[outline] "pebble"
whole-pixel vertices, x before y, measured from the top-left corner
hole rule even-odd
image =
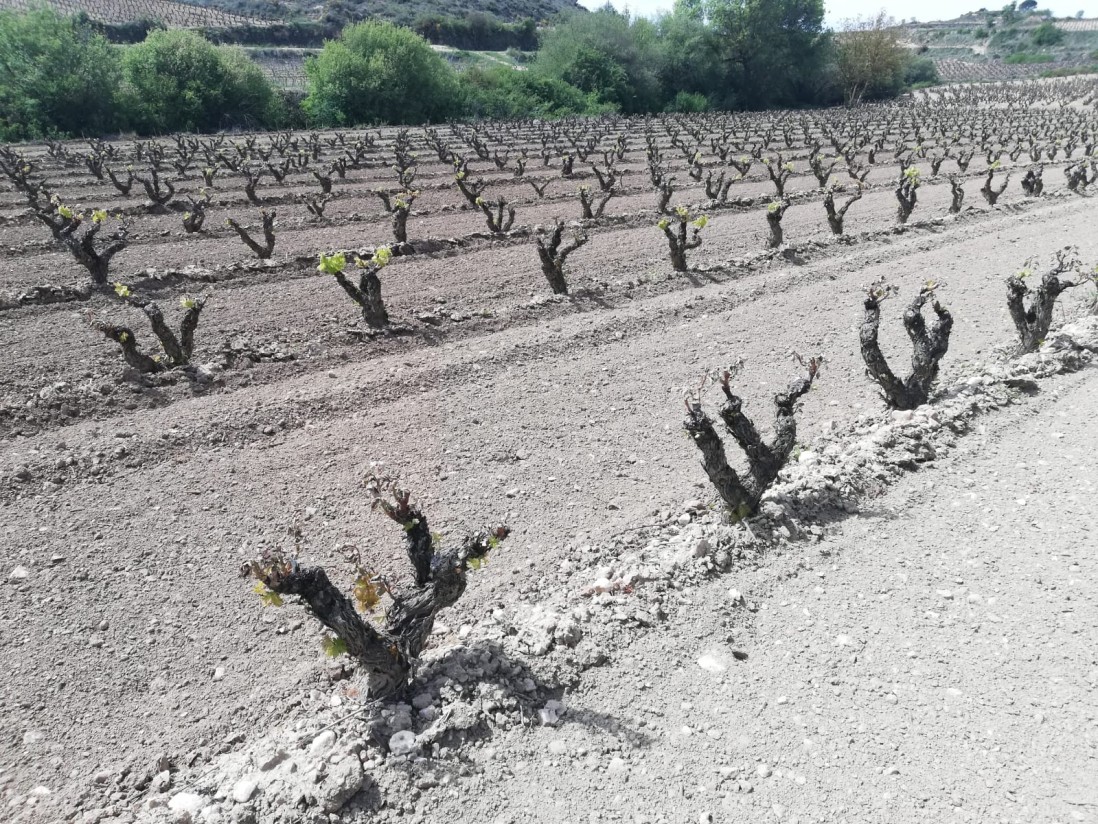
[[[756,769],[756,775],[760,778],[769,778],[772,774],[772,768],[768,764],[760,763]]]
[[[225,675],[225,667],[218,667],[214,670],[212,678],[215,682],[223,680]]]
[[[24,566],[17,566],[9,573],[8,580],[11,581],[19,581],[27,579],[30,575],[30,571]]]
[[[258,781],[248,778],[242,779],[235,784],[231,794],[234,801],[239,804],[244,804],[251,800],[258,787]]]
[[[172,797],[168,803],[168,808],[173,811],[190,813],[193,817],[206,803],[206,799],[202,796],[195,793],[181,792]]]
[[[389,746],[391,754],[395,756],[409,755],[418,748],[415,734],[407,729],[396,733],[389,738]]]
[[[310,755],[314,757],[324,756],[334,745],[336,740],[336,733],[332,730],[326,730],[314,738],[309,748]]]
[[[713,673],[721,673],[727,670],[727,666],[721,658],[708,652],[697,659],[697,665],[705,671]]]

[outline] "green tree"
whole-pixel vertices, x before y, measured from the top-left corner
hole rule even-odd
[[[409,29],[384,22],[368,21],[345,28],[338,39],[326,42],[320,54],[305,63],[310,92],[304,103],[307,113],[316,124],[325,126],[373,123],[415,124],[446,119],[460,112],[459,87],[455,73],[424,39]]]
[[[144,42],[127,48],[122,60],[128,109],[132,123],[141,133],[161,133],[171,131],[209,131],[232,126],[276,126],[279,118],[278,98],[262,71],[237,47],[215,46],[196,33],[183,30],[153,31]]]
[[[895,96],[904,88],[908,54],[899,41],[895,21],[882,11],[872,18],[861,18],[845,21],[843,29],[836,37],[836,62],[847,105],[857,104],[863,100]]]
[[[120,109],[116,91],[120,80],[120,67],[117,53],[105,39],[74,19],[60,16],[53,10],[44,7],[25,12],[0,11],[0,140],[32,138],[46,136],[99,135],[120,128]]]
[[[722,58],[730,68],[729,80],[735,87],[742,106],[756,109],[777,106],[790,106],[815,101],[824,94],[823,78],[829,40],[823,28],[824,8],[822,0],[707,0],[707,16],[720,39]]]
[[[695,100],[697,95],[703,95],[711,107],[722,109],[734,109],[738,102],[735,88],[730,84],[721,53],[721,44],[716,31],[706,23],[700,0],[678,0],[671,14],[660,17],[658,21],[660,61],[657,69],[665,98],[673,101],[667,105],[673,110],[682,110],[682,101]]]
[[[573,14],[565,18],[545,35],[531,70],[549,76],[561,79],[585,92],[596,94],[601,101],[613,104],[626,113],[653,112],[661,107],[663,96],[657,72],[659,60],[658,32],[655,26],[645,19],[632,19],[607,5],[593,13]]]

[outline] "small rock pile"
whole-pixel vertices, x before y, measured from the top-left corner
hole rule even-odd
[[[343,680],[345,666],[332,667],[337,686],[332,696],[314,695],[304,704],[307,714],[295,723],[274,730],[219,759],[198,774],[158,775],[152,782],[150,795],[130,813],[109,812],[112,820],[160,824],[314,822],[328,824],[340,811],[400,812],[409,799],[409,784],[420,792],[471,772],[467,764],[448,769],[465,742],[489,738],[493,729],[558,724],[567,711],[561,702],[550,697],[556,691],[522,662],[519,650],[531,642],[545,648],[544,633],[559,633],[561,645],[578,636],[565,620],[544,610],[525,626],[517,626],[501,613],[493,613],[476,625],[462,626],[457,644],[427,651],[406,703],[357,703],[358,678]],[[94,824],[107,818],[108,810],[86,812],[81,824]]]

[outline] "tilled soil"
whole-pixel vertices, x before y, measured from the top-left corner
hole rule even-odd
[[[441,320],[408,336],[369,340],[350,334],[354,309],[340,290],[288,256],[383,241],[385,223],[370,237],[304,227],[279,235],[279,261],[268,280],[261,269],[217,285],[199,328],[198,363],[211,359],[234,337],[289,353],[293,359],[234,365],[211,384],[144,385],[124,374],[116,349],[73,314],[131,313],[99,295],[85,303],[27,307],[0,314],[4,377],[0,451],[4,600],[0,637],[5,662],[0,783],[13,801],[46,786],[43,815],[59,816],[79,799],[102,801],[96,780],[130,766],[203,764],[240,732],[247,736],[291,714],[300,692],[325,683],[317,625],[299,610],[264,611],[237,570],[264,546],[290,545],[289,528],[301,528],[303,563],[321,562],[346,583],[346,547],[353,544],[397,585],[405,578],[399,530],[370,512],[360,481],[378,464],[400,476],[444,539],[501,519],[515,532],[455,609],[454,624],[501,604],[536,600],[571,547],[602,543],[708,491],[695,450],[681,430],[683,396],[710,370],[744,359],[737,391],[765,425],[773,393],[798,371],[792,354],[824,355],[827,366],[799,415],[801,442],[881,404],[856,350],[862,287],[882,276],[910,295],[929,279],[939,280],[957,323],[944,375],[1011,338],[1002,279],[1029,258],[1075,243],[1085,261],[1098,258],[1095,205],[1089,197],[1055,197],[1032,203],[1004,195],[1001,207],[848,246],[830,244],[798,265],[782,257],[734,267],[729,260],[761,249],[760,211],[716,213],[687,274],[671,273],[662,236],[651,225],[601,231],[569,261],[578,295],[549,300],[529,242],[478,247],[455,256],[397,258],[385,272],[385,299],[397,319],[434,311]],[[582,744],[579,732],[540,733],[516,748],[564,734],[565,751],[492,778],[487,795],[529,794],[468,809],[520,822],[645,815],[670,821],[740,816],[754,805],[803,820],[1067,820],[1071,812],[1092,815],[1081,771],[1064,763],[1056,793],[1004,776],[1005,738],[1024,743],[1035,710],[984,734],[995,702],[977,705],[990,668],[1008,662],[1010,646],[971,644],[975,682],[959,676],[970,660],[951,656],[958,627],[925,588],[958,590],[948,607],[1001,586],[1007,603],[1022,577],[1060,556],[1001,546],[976,529],[989,563],[975,566],[952,542],[967,524],[1029,514],[1001,500],[994,519],[958,490],[931,493],[914,480],[893,502],[881,504],[888,517],[851,519],[833,537],[838,569],[824,570],[823,593],[774,589],[745,632],[775,650],[708,683],[691,661],[700,642],[718,641],[720,582],[689,597],[699,606],[584,687],[583,698],[604,713],[664,712],[649,766],[634,755],[588,784],[567,778],[570,770],[610,769],[605,743]],[[1057,453],[1033,457],[1034,434],[975,477],[1024,487],[1040,459],[1063,472],[1087,517],[1082,470]],[[189,243],[139,245],[118,256],[121,272],[195,264]],[[6,261],[3,286],[41,284],[63,259],[53,251]],[[895,199],[888,189],[867,195],[849,214],[851,232],[893,225]],[[1058,404],[1040,414],[1079,421],[1061,444],[1084,456],[1086,385],[1078,378],[1075,408]],[[897,301],[887,306],[881,344],[898,368],[910,356]],[[826,237],[817,203],[789,209],[787,237]],[[1000,670],[1019,702],[1058,693],[1016,667]],[[198,241],[205,266],[242,261],[236,238]],[[959,762],[986,784],[978,792],[957,781],[930,790],[931,775],[957,775]],[[908,547],[906,612],[889,612],[875,600],[882,590],[901,591]],[[946,211],[948,185],[921,189],[921,208],[937,217]],[[437,214],[428,233],[458,236],[472,227]],[[935,484],[963,483],[970,469],[957,458]],[[726,803],[712,794],[730,781],[753,785]],[[1067,533],[1043,551],[1078,551],[1078,534]],[[816,607],[846,609],[798,632]],[[1043,632],[1056,626],[1036,607],[1024,615]],[[163,286],[165,306],[199,285]],[[1066,315],[1092,296],[1079,289],[1065,296]],[[916,710],[920,696],[941,712],[929,720]],[[698,743],[733,748],[722,762]],[[771,765],[774,778],[754,778],[755,761]],[[948,739],[948,750],[934,765],[931,747]],[[628,779],[605,798],[592,790]],[[851,649],[833,647],[838,634],[853,638]],[[1071,649],[1077,680],[1085,653]],[[1055,742],[1048,724],[1033,741]],[[1046,491],[1042,506],[1068,505]],[[530,218],[550,221],[555,205]],[[936,585],[931,574],[965,583]]]

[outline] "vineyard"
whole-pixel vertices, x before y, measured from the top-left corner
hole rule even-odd
[[[516,606],[535,615],[560,574],[596,566],[593,545],[627,556],[639,524],[677,531],[708,514],[710,490],[682,421],[699,428],[706,376],[725,370],[726,397],[754,411],[772,409],[790,379],[800,375],[794,463],[816,436],[854,425],[884,407],[858,347],[864,307],[891,294],[939,296],[955,323],[942,381],[1011,337],[1005,278],[1071,244],[1091,268],[1098,257],[1098,81],[1082,78],[948,87],[861,109],[510,122],[31,144],[0,149],[0,492],[10,589],[0,626],[7,668],[3,734],[24,744],[0,761],[9,821],[85,813],[87,822],[169,814],[165,792],[204,793],[218,759],[319,702],[329,711],[358,699],[341,668],[320,660],[316,621],[299,610],[262,610],[251,586],[272,604],[283,573],[317,562],[346,584],[340,565],[350,556],[359,569],[399,570],[378,591],[403,583],[396,535],[462,546],[461,563],[476,558],[468,593],[434,629],[433,643],[469,643],[459,626],[490,623]],[[419,781],[411,804],[370,796],[360,776],[349,793],[314,802],[333,815],[363,788],[355,809],[395,816],[438,809],[450,780]],[[475,687],[491,735],[521,732],[539,710],[494,696],[498,686]],[[594,589],[624,610],[613,627],[657,622],[660,609],[607,572]],[[531,695],[561,697],[514,658],[487,666],[488,652],[463,664],[463,678],[503,671]],[[911,356],[900,305],[879,314],[881,348],[894,363]],[[387,472],[427,503],[437,537],[396,496],[388,503]],[[252,803],[255,785],[222,788],[217,803]],[[1070,315],[1094,295],[1082,282],[1062,300]],[[365,736],[352,761],[370,764],[378,744]],[[323,786],[349,762],[333,760],[313,783]],[[571,807],[556,820],[586,820],[584,808]],[[458,745],[439,737],[430,760]],[[512,527],[506,531],[472,532],[497,521]],[[271,764],[299,757],[291,746]]]
[[[1098,19],[1084,19],[1080,20],[1058,20],[1053,23],[1056,27],[1066,32],[1094,32],[1098,31]]]
[[[943,83],[1000,81],[1032,78],[1049,69],[1049,64],[1022,64],[1012,65],[997,61],[988,60],[976,61],[978,60],[950,59],[938,59],[933,62]]]
[[[206,28],[225,29],[243,26],[257,28],[269,25],[269,21],[253,17],[247,17],[230,13],[211,6],[192,4],[175,0],[46,0],[47,4],[62,14],[70,15],[84,13],[93,21],[111,24],[117,24],[146,20],[158,22],[169,28]],[[26,11],[40,4],[35,0],[0,0],[0,8]]]
[[[249,55],[276,88],[298,91],[305,91],[307,87],[307,78],[304,67],[306,57],[317,52],[315,50],[283,48],[284,49],[265,48],[261,49],[248,49]]]

